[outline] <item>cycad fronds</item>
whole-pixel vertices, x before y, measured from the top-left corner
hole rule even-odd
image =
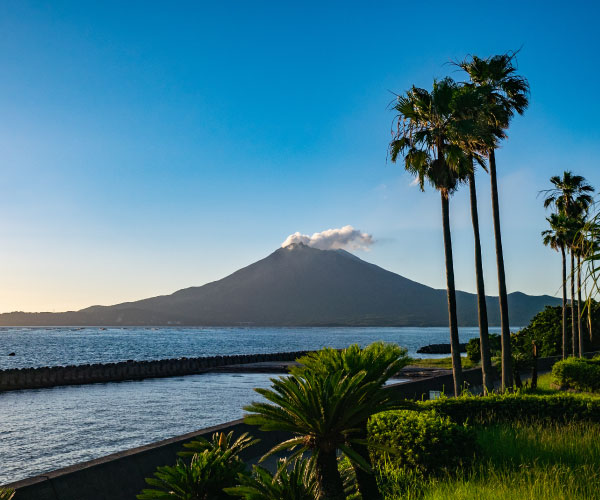
[[[257,465],[253,466],[252,476],[240,476],[240,486],[225,489],[228,494],[250,500],[315,500],[317,493],[317,484],[314,471],[313,460],[300,458],[292,462],[285,460],[280,460],[277,467],[277,472],[273,475],[266,469]]]
[[[247,423],[260,426],[262,430],[276,430],[292,432],[296,437],[284,442],[270,450],[265,456],[287,449],[298,448],[294,455],[310,450],[316,456],[322,451],[328,453],[340,449],[353,460],[358,461],[360,466],[369,470],[369,466],[347,447],[347,442],[352,442],[364,422],[373,414],[388,409],[391,404],[391,395],[382,390],[374,391],[379,384],[374,381],[364,381],[367,374],[364,370],[350,376],[339,371],[329,374],[319,371],[306,370],[300,373],[294,373],[290,376],[271,379],[272,389],[254,389],[269,402],[255,402],[244,408],[249,414],[244,418]]]
[[[224,452],[229,450],[231,455],[238,455],[245,449],[259,442],[261,440],[254,439],[247,433],[242,433],[234,442],[233,437],[233,430],[227,434],[221,432],[213,434],[210,441],[200,437],[195,440],[183,445],[188,451],[179,452],[178,455],[183,457],[192,456],[197,453],[200,453],[206,450],[221,450]]]
[[[15,494],[14,490],[10,489],[8,489],[0,488],[0,500],[11,500],[13,499]]]
[[[246,465],[239,459],[232,459],[231,451],[213,450],[206,450],[193,456],[190,463],[186,463],[180,458],[174,466],[158,467],[153,478],[147,478],[146,482],[153,488],[145,489],[136,497],[140,500],[192,500],[201,499],[224,500],[230,497],[224,492],[223,488],[232,487],[238,484],[240,476],[246,472]]]

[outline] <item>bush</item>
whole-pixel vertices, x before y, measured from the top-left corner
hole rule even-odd
[[[552,369],[552,374],[555,381],[562,388],[570,388],[582,391],[595,391],[600,390],[600,360],[594,359],[590,360],[578,358],[570,358],[557,362]]]
[[[441,415],[448,417],[458,423],[485,424],[500,422],[529,421],[542,420],[560,423],[574,421],[585,421],[600,422],[600,399],[594,397],[565,394],[539,395],[533,395],[517,393],[495,394],[485,396],[462,396],[458,398],[445,398],[418,403],[424,408],[432,410]]]
[[[447,417],[439,415],[432,411],[417,412],[408,410],[381,412],[371,418],[368,425],[369,441],[374,445],[371,450],[373,463],[379,468],[390,466],[400,468],[407,468],[422,474],[431,474],[454,468],[473,459],[476,448],[475,435],[472,429],[464,425],[457,424]]]
[[[466,346],[467,356],[473,363],[477,363],[481,360],[480,341],[479,337],[475,337],[477,338],[470,339]],[[493,334],[489,334],[489,336],[491,357],[500,355],[501,351],[501,336],[498,334]]]
[[[255,442],[246,434],[241,435],[237,440],[233,441],[233,431],[228,434],[215,433],[210,441],[203,439],[199,439],[189,444],[187,448],[198,452],[182,452],[181,455],[187,456],[191,453],[192,457],[190,463],[179,458],[175,466],[158,467],[153,478],[146,478],[146,482],[154,488],[144,490],[136,497],[141,500],[177,499],[182,500],[225,500],[231,497],[222,489],[237,486],[242,478],[248,474],[246,465],[237,454]]]

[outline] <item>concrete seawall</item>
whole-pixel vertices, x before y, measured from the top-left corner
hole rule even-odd
[[[242,457],[245,461],[254,462],[273,446],[290,437],[288,434],[279,432],[262,432],[256,427],[245,425],[241,419],[158,442],[153,443],[61,469],[6,485],[16,490],[15,500],[134,500],[139,492],[146,487],[145,478],[151,476],[158,466],[174,464],[177,452],[182,450],[183,444],[199,436],[209,437],[215,432],[225,432],[234,431],[235,435],[246,432],[261,440],[258,444],[248,449]],[[451,375],[441,375],[411,382],[391,385],[386,389],[393,392],[397,399],[429,399],[429,391],[451,391],[453,384]],[[464,378],[468,389],[475,393],[481,392],[482,378],[480,367],[464,371]],[[539,374],[547,372],[561,357],[551,357],[538,359]]]
[[[5,391],[53,387],[57,386],[112,382],[187,375],[203,373],[219,367],[273,361],[293,361],[309,351],[223,356],[184,358],[144,361],[130,361],[102,364],[91,364],[0,370],[0,391]]]

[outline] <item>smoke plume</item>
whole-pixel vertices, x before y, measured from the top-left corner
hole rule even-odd
[[[331,229],[316,233],[311,236],[297,232],[288,236],[281,246],[284,247],[294,243],[302,243],[308,246],[324,250],[348,249],[351,250],[367,250],[374,242],[372,235],[353,228],[350,224],[341,228]]]

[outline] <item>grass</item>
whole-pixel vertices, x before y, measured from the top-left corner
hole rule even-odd
[[[446,357],[440,358],[412,358],[409,365],[422,367],[435,368],[452,369],[452,360],[450,356]],[[467,357],[461,357],[462,369],[469,369],[478,366],[478,364],[473,362]]]
[[[553,377],[551,373],[546,373],[538,377],[538,385],[536,390],[526,389],[525,392],[532,394],[554,394],[564,392],[556,388]],[[580,392],[570,391],[569,394],[575,397],[589,397],[600,398],[600,393],[596,392]]]
[[[545,500],[571,499],[578,500],[598,498],[600,490],[600,476],[598,472],[600,457],[600,424],[584,423],[580,422],[560,425],[530,424],[513,423],[476,428],[477,442],[481,449],[476,466],[449,472],[443,477],[423,479],[411,473],[389,467],[382,471],[382,487],[386,500],[415,499],[425,500],[458,499],[475,499],[490,500],[503,499],[536,500],[541,498]]]

